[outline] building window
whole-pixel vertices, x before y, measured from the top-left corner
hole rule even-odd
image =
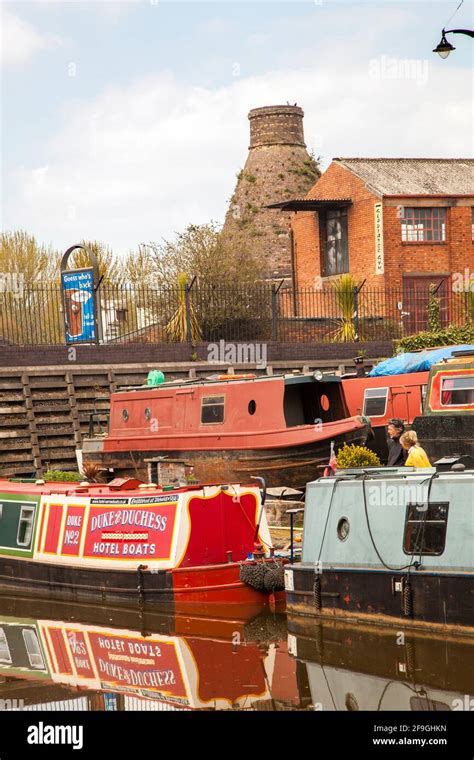
[[[21,509],[18,528],[17,541],[18,546],[29,546],[31,541],[35,511],[35,507],[23,506]]]
[[[346,273],[349,271],[348,236],[347,209],[329,209],[320,213],[320,235],[322,255],[322,270],[323,276],[328,276]]]
[[[224,396],[212,396],[210,397],[204,397],[202,401],[201,414],[201,423],[208,424],[223,423],[224,419]]]
[[[446,406],[472,406],[474,403],[474,375],[470,376],[469,375],[464,377],[442,378],[441,401],[441,405]]]
[[[405,554],[414,555],[439,555],[443,553],[445,547],[449,502],[433,502],[428,504],[416,503],[409,503],[407,507],[403,548]]]
[[[375,388],[371,389],[366,389],[364,395],[363,415],[371,417],[380,417],[385,416],[387,404],[388,392],[388,388]]]
[[[432,208],[404,207],[401,222],[401,234],[403,242],[436,242],[445,241],[446,237],[446,208]]]

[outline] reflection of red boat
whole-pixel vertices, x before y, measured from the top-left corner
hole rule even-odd
[[[331,440],[338,446],[346,442],[361,443],[366,439],[368,426],[360,416],[349,417],[339,377],[320,378],[316,373],[259,377],[247,376],[167,383],[155,388],[145,386],[112,394],[110,405],[110,422],[108,435],[91,435],[83,440],[83,460],[112,470],[116,473],[147,478],[145,460],[158,455],[187,460],[194,466],[195,474],[201,482],[245,482],[255,473],[264,477],[268,486],[286,486],[301,488],[321,473],[328,460]]]
[[[8,692],[4,694],[0,684],[0,696],[26,698],[29,703],[53,701],[57,710],[64,699],[82,699],[82,709],[112,709],[206,709],[265,709],[298,705],[297,664],[287,656],[285,616],[261,615],[254,619],[225,621],[215,619],[157,615],[144,616],[128,611],[115,611],[111,624],[109,611],[102,615],[99,607],[81,610],[74,606],[45,605],[28,599],[23,602],[2,600],[0,607],[0,623],[3,650],[10,655],[0,661],[0,675],[8,680]],[[76,617],[73,621],[64,620],[63,614]],[[26,689],[24,680],[31,682]]]
[[[269,606],[280,608],[284,605],[282,561],[272,558],[271,542],[259,489],[254,486],[194,486],[167,491],[155,486],[139,486],[139,481],[119,480],[106,486],[0,481],[0,589],[28,595],[34,594],[79,602],[92,601],[122,605],[149,604],[168,612],[211,611],[214,616],[238,615],[241,610],[250,616]]]

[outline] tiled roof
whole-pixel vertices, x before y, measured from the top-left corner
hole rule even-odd
[[[450,159],[418,158],[334,158],[333,161],[346,168],[366,183],[369,189],[380,195],[459,195],[474,194],[474,160],[462,158]]]

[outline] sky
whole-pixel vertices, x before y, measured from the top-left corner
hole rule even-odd
[[[62,250],[83,239],[104,242],[120,255],[136,249],[139,244],[168,239],[191,223],[222,222],[239,172],[246,160],[249,138],[248,110],[262,106],[296,101],[304,110],[305,139],[309,150],[320,156],[323,170],[335,156],[468,157],[473,156],[473,42],[468,36],[452,35],[450,41],[457,49],[444,61],[432,52],[443,28],[473,28],[473,3],[465,0],[450,25],[445,25],[460,1],[343,2],[327,0],[183,2],[179,0],[39,0],[0,1],[0,75],[1,178],[0,223],[3,230],[25,229],[43,243]]]

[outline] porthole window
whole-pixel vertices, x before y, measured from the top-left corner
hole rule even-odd
[[[251,400],[248,405],[248,411],[250,415],[253,415],[255,413],[256,409],[256,404],[255,400]]]
[[[145,411],[144,413],[145,417],[148,421],[151,419],[152,413],[151,414],[151,409],[147,407],[146,409],[145,407]]]
[[[128,421],[129,417],[129,413],[127,409],[125,407],[122,412],[122,419],[126,422]]]
[[[337,527],[337,532],[338,538],[342,541],[346,540],[349,534],[350,528],[349,520],[345,516],[339,520]]]

